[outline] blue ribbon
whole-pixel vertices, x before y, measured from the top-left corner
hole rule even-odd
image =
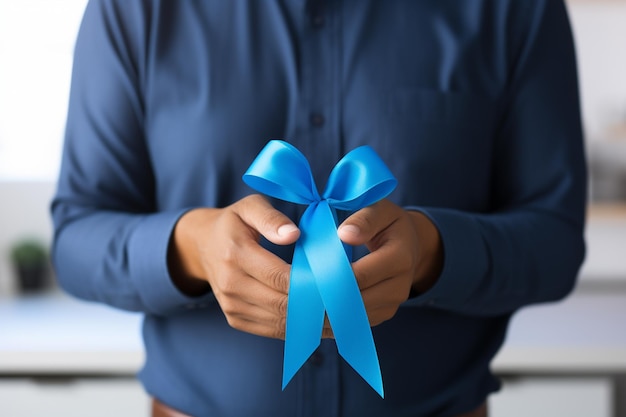
[[[351,252],[349,246],[344,246],[337,234],[337,222],[336,209],[351,211],[359,210],[384,198],[395,188],[397,182],[385,164],[369,145],[356,148],[339,161],[330,174],[327,186],[321,198],[318,193],[308,161],[295,147],[283,141],[271,140],[259,154],[243,176],[245,183],[263,194],[293,203],[308,205],[299,223],[301,234],[296,244],[292,264],[289,288],[283,375],[283,389],[320,344],[325,311],[329,319],[340,355],[361,375],[380,396],[384,397],[381,372],[368,318],[347,252]]]

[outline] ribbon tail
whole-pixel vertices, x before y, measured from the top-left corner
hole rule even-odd
[[[338,237],[332,210],[326,201],[322,201],[318,204],[310,206],[301,219],[302,245],[326,310],[336,341],[339,353],[352,367],[383,399],[384,393],[378,357],[364,304],[350,262],[345,253],[342,242]]]
[[[295,247],[290,278],[290,285],[288,299],[286,330],[283,370],[283,379],[282,386],[283,390],[300,368],[317,348],[319,346],[323,327],[325,310],[312,273],[301,244],[298,242]]]

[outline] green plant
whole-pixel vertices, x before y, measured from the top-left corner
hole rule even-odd
[[[49,283],[49,265],[47,247],[39,240],[31,238],[18,241],[13,245],[10,254],[14,268],[19,289],[24,293],[35,292],[45,289]]]
[[[48,256],[46,248],[41,242],[35,239],[26,239],[16,243],[11,250],[11,259],[15,265],[23,267],[34,267],[43,265],[47,263]]]

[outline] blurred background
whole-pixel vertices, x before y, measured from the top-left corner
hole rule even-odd
[[[48,257],[52,231],[48,210],[59,165],[71,70],[73,44],[86,0],[0,0],[0,415],[14,417],[47,415],[90,416],[148,416],[148,400],[133,376],[142,363],[139,316],[71,299],[58,290],[51,275]],[[584,416],[605,417],[626,416],[626,0],[567,0],[578,51],[583,116],[591,178],[587,232],[588,254],[575,293],[564,302],[527,308],[515,315],[505,346],[492,366],[503,379],[505,388],[490,400],[492,416]]]

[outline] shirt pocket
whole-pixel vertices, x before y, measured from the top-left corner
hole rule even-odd
[[[400,181],[408,182],[410,187],[400,185],[395,199],[401,204],[430,205],[480,211],[487,209],[489,203],[494,139],[497,126],[495,103],[487,97],[464,93],[456,93],[417,89],[404,89],[390,93],[382,127],[386,131],[383,154]]]

